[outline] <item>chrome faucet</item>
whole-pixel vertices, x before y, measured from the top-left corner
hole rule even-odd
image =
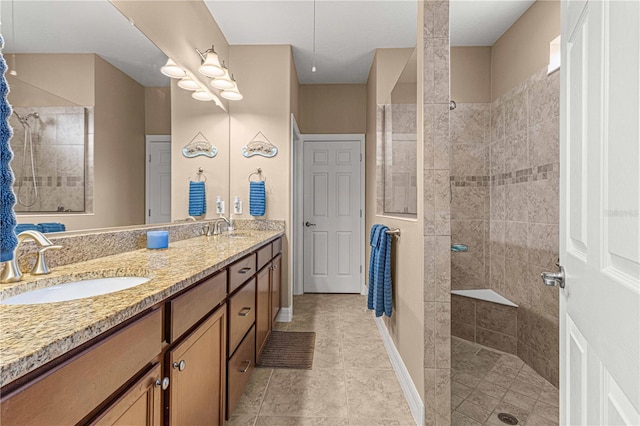
[[[220,224],[222,220],[227,223],[227,226],[231,226],[231,221],[222,215],[221,216],[217,218],[213,221],[214,227],[214,235],[217,235],[222,233],[222,231],[220,227]]]
[[[13,259],[4,263],[5,265],[0,275],[0,283],[9,283],[21,281],[22,273],[17,262],[17,257],[18,249],[22,242],[28,239],[33,239],[40,248],[37,255],[36,263],[31,271],[32,275],[43,275],[51,272],[47,265],[45,255],[46,251],[53,249],[59,249],[63,246],[53,244],[48,238],[38,231],[26,230],[17,235],[18,243],[13,253]]]

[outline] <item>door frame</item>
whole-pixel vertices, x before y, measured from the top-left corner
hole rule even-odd
[[[303,280],[304,276],[303,258],[304,254],[303,232],[304,199],[303,188],[304,168],[303,155],[305,142],[316,142],[320,141],[337,142],[351,140],[360,142],[360,207],[361,211],[360,224],[361,237],[360,242],[360,263],[362,267],[360,273],[360,293],[364,295],[366,290],[364,281],[365,249],[365,169],[364,165],[365,151],[365,134],[302,134],[298,133],[300,144],[294,144],[292,158],[293,164],[291,177],[292,176],[292,236],[293,241],[292,264],[295,264],[293,279],[294,277],[293,294],[298,295],[304,294]]]
[[[148,162],[149,164],[149,157],[152,143],[169,143],[171,146],[171,135],[146,135],[145,138],[145,211],[144,209],[145,224],[149,224],[149,214],[148,214],[150,206],[150,180]]]

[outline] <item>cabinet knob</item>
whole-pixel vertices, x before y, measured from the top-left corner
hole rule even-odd
[[[155,382],[155,386],[157,387],[161,387],[163,391],[167,389],[169,385],[170,381],[171,380],[167,377],[162,378],[164,379],[157,379]]]
[[[247,360],[245,361],[246,365],[244,368],[240,368],[239,371],[241,373],[246,373],[249,369],[251,364],[251,360]]]
[[[172,365],[174,369],[178,369],[179,371],[183,371],[185,368],[186,364],[185,360],[182,360],[178,362],[173,362],[173,364]]]

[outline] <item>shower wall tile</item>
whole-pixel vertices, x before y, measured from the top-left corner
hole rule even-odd
[[[425,103],[423,111],[423,133],[424,155],[424,162],[423,164],[424,170],[430,170],[434,169],[435,147],[435,113],[436,105]]]
[[[460,103],[451,113],[451,144],[468,144],[472,143],[479,144],[484,144],[489,140],[490,122],[490,104],[482,103]]]
[[[484,144],[453,144],[451,152],[451,172],[452,176],[479,176],[486,175],[485,154],[485,148]]]
[[[476,304],[476,322],[477,326],[492,331],[514,337],[517,337],[517,328],[516,324],[517,320],[517,308],[484,301],[478,301]]]
[[[525,222],[519,222],[505,221],[505,249],[504,256],[510,258],[515,259],[526,263],[528,259],[528,224]]]
[[[517,354],[517,341],[516,337],[510,336],[485,329],[481,327],[476,327],[476,343],[506,352],[512,354]]]
[[[424,358],[424,368],[435,368],[436,362],[436,342],[435,344],[436,337],[436,302],[425,302],[424,305]]]
[[[451,308],[452,310],[451,321],[464,324],[471,325],[475,324],[475,306],[476,300],[469,298],[456,295],[451,295]]]
[[[500,256],[495,256],[491,255],[490,260],[490,287],[500,294],[504,294],[505,278],[505,258]]]
[[[522,90],[507,98],[507,99],[504,103],[504,116],[505,136],[509,136],[526,131],[528,120],[527,111],[528,113],[527,90]]]
[[[435,306],[436,310],[435,315],[435,367],[441,369],[445,368],[448,369],[451,365],[451,355],[450,351],[451,345],[451,304],[448,302],[436,302]]]
[[[517,356],[544,378],[557,388],[559,385],[559,357],[555,357],[552,359],[548,359],[543,356],[524,342],[518,340],[518,351]]]
[[[559,113],[560,77],[560,73],[555,72],[549,76],[539,73],[534,77],[529,90],[529,108],[530,112],[529,119],[530,124],[534,125],[558,117]]]
[[[475,342],[475,332],[476,328],[472,325],[456,322],[452,322],[451,331],[452,335],[456,337],[471,341],[471,342]]]
[[[438,425],[436,417],[436,403],[442,398],[437,394],[436,387],[436,368],[424,368],[424,403],[425,413],[424,426],[434,426]],[[449,400],[451,395],[446,395]]]
[[[489,196],[489,187],[467,187],[453,186],[451,189],[452,193],[451,214],[451,219],[477,219],[481,220],[487,218],[485,210],[485,203]]]
[[[434,211],[434,220],[433,224],[435,228],[435,235],[450,235],[450,205],[451,201],[450,182],[450,174],[449,170],[435,170],[433,176],[433,186],[435,210]]]
[[[500,220],[490,221],[490,255],[493,257],[504,257],[505,253],[505,221]]]
[[[505,220],[505,215],[506,205],[505,192],[506,185],[498,186],[492,185],[490,189],[490,205],[491,209],[490,220]]]
[[[451,154],[449,132],[449,109],[448,105],[442,104],[438,104],[433,106],[434,116],[434,137],[433,141],[434,145],[434,169],[450,169]]]
[[[528,221],[534,223],[539,223],[558,224],[559,220],[559,170],[554,170],[548,173],[548,179],[529,182],[528,205]]]
[[[527,139],[527,134],[526,130],[511,134],[505,137],[505,170],[514,172],[529,167]]]
[[[547,359],[552,359],[559,356],[559,333],[553,332],[559,328],[558,319],[534,310],[527,306],[521,306],[518,310],[518,339],[533,348]]]
[[[532,265],[540,266],[549,270],[555,270],[555,265],[558,259],[559,229],[558,225],[554,224],[544,224],[530,223],[528,226],[528,262]]]
[[[451,253],[450,249],[451,245],[451,236],[437,236],[436,239],[435,262],[435,276],[436,280],[435,287],[435,300],[439,302],[450,302],[451,278]]]
[[[501,174],[505,172],[506,150],[505,144],[505,140],[506,139],[502,138],[490,144],[489,161],[489,174],[492,176]]]
[[[436,216],[436,212],[435,179],[435,170],[424,170],[424,180],[423,185],[424,189],[423,200],[424,205],[423,209],[424,213],[424,235],[436,235],[436,228],[435,224]]]
[[[504,138],[505,134],[504,124],[505,118],[503,101],[499,99],[492,103],[491,108],[491,141],[496,141]]]
[[[434,301],[436,297],[436,261],[437,237],[433,235],[428,235],[424,237],[424,301],[427,302]]]
[[[484,241],[485,237],[484,232],[484,221],[480,220],[454,220],[452,223],[452,234],[451,238],[453,243],[461,243],[469,246],[469,251],[465,252],[451,252],[451,289],[479,289],[488,287],[488,276],[485,275],[485,256]]]
[[[426,38],[424,44],[425,51],[424,64],[424,99],[425,103],[438,104],[449,104],[449,39],[444,38]]]
[[[528,132],[529,167],[536,167],[539,165],[558,163],[559,159],[559,121],[558,116],[544,122],[529,127]]]
[[[517,221],[526,222],[528,219],[528,193],[529,183],[527,182],[510,185],[505,185],[505,219],[509,221]]]
[[[437,397],[435,406],[436,414],[436,425],[451,425],[451,370],[448,368],[438,368],[436,371],[436,378],[435,389]]]

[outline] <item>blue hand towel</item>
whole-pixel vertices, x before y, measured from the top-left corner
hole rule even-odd
[[[204,181],[197,181],[199,182],[190,181],[189,190],[189,215],[194,216],[200,216],[206,214],[206,189]]]
[[[266,208],[266,198],[265,181],[250,181],[250,214],[253,216],[264,216]]]
[[[39,227],[37,225],[33,224],[17,224],[15,230],[16,235],[24,231],[29,230],[37,231],[41,231]]]
[[[374,225],[371,231],[370,238],[370,243],[372,247],[371,253],[369,277],[368,308],[374,310],[376,317],[382,316],[383,313],[389,317],[392,315],[392,292],[391,269],[391,236],[386,233],[389,228],[383,225]]]
[[[38,226],[39,230],[44,233],[59,232],[64,232],[66,229],[65,225],[61,223],[39,223]]]
[[[5,75],[7,68],[4,58],[1,51],[4,47],[4,41],[0,35],[0,154],[0,262],[12,260],[14,256],[13,254],[18,242],[15,232],[16,222],[14,207],[16,200],[13,190],[14,177],[10,165],[13,155],[10,145],[10,140],[12,136],[12,129],[8,121],[11,114],[12,110],[7,98],[9,87]]]

